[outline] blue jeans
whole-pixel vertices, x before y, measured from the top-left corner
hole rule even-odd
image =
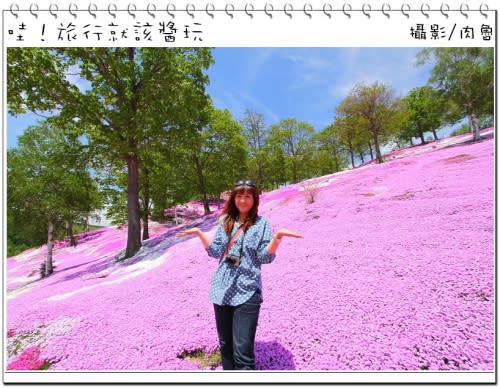
[[[221,306],[214,304],[215,316],[223,368],[224,370],[243,369],[251,370],[255,368],[254,344],[257,325],[260,308],[262,301],[261,295],[258,289],[251,298],[246,302],[237,306]]]

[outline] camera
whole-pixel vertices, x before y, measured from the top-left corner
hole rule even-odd
[[[228,263],[229,264],[234,267],[238,267],[240,264],[240,257],[233,255],[227,255],[225,259]]]

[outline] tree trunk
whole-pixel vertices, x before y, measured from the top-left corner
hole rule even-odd
[[[260,162],[259,161],[257,165],[258,171],[258,184],[259,190],[263,191],[262,190],[262,186],[264,181],[263,173],[263,169],[262,166]]]
[[[378,138],[378,137],[375,133],[374,138],[374,143],[376,155],[377,162],[379,163],[383,163],[383,159],[381,153]]]
[[[473,141],[478,141],[481,139],[479,127],[475,113],[471,113],[469,116],[469,121],[471,128],[471,129],[473,136]]]
[[[293,183],[297,183],[298,182],[297,169],[298,169],[295,161],[292,160],[292,175]]]
[[[124,258],[129,258],[133,256],[137,253],[141,246],[140,210],[138,192],[139,192],[138,177],[138,160],[136,155],[132,154],[127,157],[128,181],[128,198],[127,202],[128,220],[128,231],[126,252]]]
[[[370,153],[371,160],[375,159],[374,158],[372,146],[370,141],[368,144]]]
[[[426,144],[424,137],[424,135],[421,131],[419,134],[419,136],[421,140],[421,144]]]
[[[364,156],[362,152],[360,152],[359,155],[360,156],[361,164],[365,163],[364,162]]]
[[[434,128],[432,131],[434,137],[434,141],[435,141],[439,140],[437,134],[436,130]]]
[[[333,149],[334,163],[335,163],[334,170],[335,168],[334,172],[338,172],[339,170],[339,158],[338,153],[336,149],[336,148]]]
[[[52,255],[53,249],[54,229],[54,225],[50,216],[48,219],[47,247],[47,251],[46,253],[45,266],[44,277],[46,277],[52,274],[53,272],[53,268]]]
[[[149,217],[149,204],[150,200],[149,187],[149,171],[146,167],[143,171],[143,186],[144,190],[143,207],[143,234],[142,241],[149,239],[149,227],[148,223]]]
[[[351,157],[351,164],[352,168],[355,168],[354,159],[354,154],[351,140],[349,140],[348,143],[349,150],[348,151]]]
[[[207,215],[211,213],[207,196],[205,185],[203,170],[197,157],[194,158],[197,174],[199,191],[200,195],[200,198],[204,206],[204,214]]]
[[[84,233],[88,233],[89,229],[89,217],[87,216],[85,216],[83,223],[83,229]]]
[[[211,213],[209,205],[209,200],[208,202],[207,194],[204,192],[203,191],[201,199],[204,206],[204,214],[207,215]]]
[[[74,247],[77,246],[76,238],[75,238],[73,230],[73,220],[69,220],[67,226],[68,224],[68,234],[70,238],[70,246]]]

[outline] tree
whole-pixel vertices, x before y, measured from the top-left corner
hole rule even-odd
[[[268,135],[262,152],[265,157],[263,160],[263,167],[266,179],[262,187],[264,189],[276,189],[290,180],[289,173],[285,167],[286,165],[286,157],[279,141],[274,137]]]
[[[363,131],[358,122],[360,117],[352,115],[343,109],[343,103],[349,100],[345,99],[339,106],[336,111],[337,116],[335,118],[332,128],[334,135],[338,140],[340,145],[347,151],[350,157],[352,169],[355,167],[354,155],[356,151],[360,149],[365,142],[370,133]]]
[[[126,166],[120,166],[109,164],[99,169],[96,178],[100,187],[101,195],[105,204],[105,217],[110,220],[112,225],[123,225],[127,223],[127,194],[126,190],[127,184],[127,175]]]
[[[234,120],[231,114],[227,109],[221,110],[210,107],[208,111],[209,123],[200,128],[195,134],[179,139],[175,154],[176,163],[184,173],[182,179],[185,194],[191,197],[198,196],[204,205],[205,214],[210,214],[209,197],[217,196],[233,184],[235,180],[246,172],[246,160],[247,150],[240,123]]]
[[[198,122],[206,104],[205,84],[209,81],[203,72],[212,62],[210,50],[205,48],[115,48],[26,49],[10,47],[7,53],[8,71],[8,104],[11,113],[19,113],[27,109],[35,111],[51,109],[59,109],[58,115],[63,121],[78,120],[86,130],[89,141],[100,145],[103,157],[122,161],[127,168],[127,209],[128,231],[126,252],[124,258],[132,257],[141,247],[139,193],[139,166],[142,149],[153,139],[159,143],[169,132],[184,127],[193,128],[193,122]],[[77,70],[77,76],[89,83],[85,89],[67,80],[75,78],[68,75]]]
[[[417,57],[417,63],[421,64],[431,61],[434,65],[428,82],[442,92],[444,98],[453,101],[458,108],[458,119],[467,115],[474,141],[481,139],[477,120],[478,116],[492,114],[494,109],[494,67],[493,48],[472,48],[427,48],[420,51]]]
[[[312,153],[314,149],[313,137],[314,131],[313,127],[309,124],[305,122],[300,122],[292,118],[282,120],[270,127],[269,137],[269,141],[278,144],[282,151],[285,158],[286,165],[289,169],[291,181],[295,183],[306,177],[307,171],[306,167],[312,160]]]
[[[369,133],[375,148],[376,158],[379,163],[383,162],[381,151],[381,146],[397,128],[398,116],[403,110],[399,100],[395,96],[395,92],[391,89],[383,84],[376,82],[370,86],[359,84],[354,87],[348,96],[337,108],[337,114],[341,116],[355,118],[357,126],[360,130],[358,133],[362,138],[364,133]],[[362,143],[366,144],[368,143],[365,139]]]
[[[244,117],[241,121],[243,128],[243,133],[247,141],[250,172],[250,176],[254,177],[258,187],[261,188],[264,184],[264,165],[265,155],[263,151],[267,134],[265,127],[265,121],[263,115],[251,109],[245,109]]]
[[[175,153],[164,151],[166,152],[157,151],[151,156],[154,161],[154,166],[150,171],[150,184],[149,191],[151,199],[151,214],[153,219],[164,219],[164,210],[177,204],[189,201],[192,197],[192,188],[187,185],[185,179],[186,170],[183,163],[176,157]]]
[[[101,206],[96,185],[87,168],[85,146],[81,144],[71,131],[67,134],[63,129],[52,126],[46,122],[37,126],[29,127],[18,140],[19,147],[8,149],[7,170],[8,189],[7,206],[9,210],[15,214],[29,214],[36,224],[40,218],[46,223],[47,249],[45,264],[45,277],[53,273],[52,256],[53,242],[56,225],[62,221],[73,223],[74,220],[85,215]]]
[[[340,145],[340,141],[335,134],[335,128],[333,124],[331,124],[315,135],[315,139],[317,143],[319,170],[319,174],[323,175],[335,172],[340,171],[347,166],[347,162],[344,148]]]
[[[444,104],[440,93],[436,90],[428,86],[414,88],[402,99],[407,112],[407,117],[401,128],[404,133],[406,138],[419,137],[422,143],[425,143],[424,134],[432,130],[435,141],[437,138],[436,129],[442,125],[443,109]]]

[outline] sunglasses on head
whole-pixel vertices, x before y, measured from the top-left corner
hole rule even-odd
[[[253,180],[239,180],[235,183],[234,187],[245,186],[256,187],[256,186]]]

